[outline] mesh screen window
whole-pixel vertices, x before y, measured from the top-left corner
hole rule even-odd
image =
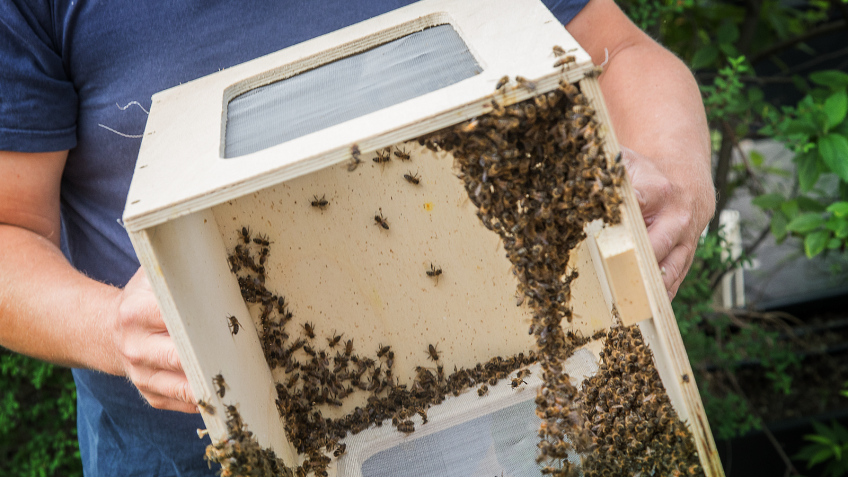
[[[228,103],[225,142],[225,158],[233,158],[256,152],[443,88],[480,73],[481,69],[465,43],[451,25],[446,24],[425,29],[366,51],[274,83],[260,87],[235,97]]]

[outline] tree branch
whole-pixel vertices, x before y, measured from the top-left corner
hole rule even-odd
[[[762,0],[748,0],[746,3],[748,4],[742,26],[739,40],[737,44],[737,47],[740,52],[746,55],[750,54],[750,48],[754,38],[759,22],[762,3]]]
[[[771,443],[786,466],[787,471],[787,475],[800,475],[796,468],[795,468],[777,440],[768,428],[766,424],[753,407],[744,392],[741,388],[733,372],[725,370],[726,375],[730,381],[734,389],[749,405],[749,412],[757,418],[762,423],[761,427],[763,432]]]
[[[832,32],[844,27],[848,26],[848,21],[844,20],[837,20],[839,21],[830,22],[809,30],[804,33],[776,44],[771,47],[764,50],[751,57],[751,63],[754,64],[774,54],[811,39],[817,36]]]
[[[720,124],[722,128],[722,140],[718,155],[718,160],[715,173],[714,182],[718,197],[716,205],[715,214],[709,225],[709,232],[716,232],[719,228],[719,220],[721,212],[725,207],[729,199],[728,188],[728,178],[734,143],[732,131],[730,126],[727,121],[722,120]]]

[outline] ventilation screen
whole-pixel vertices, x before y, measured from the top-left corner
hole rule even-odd
[[[421,477],[541,477],[541,467],[536,463],[539,426],[541,422],[536,415],[535,396],[542,383],[539,364],[529,367],[532,374],[525,378],[526,383],[514,389],[509,385],[515,373],[490,388],[486,396],[479,396],[476,387],[457,397],[449,397],[444,403],[428,408],[429,421],[425,425],[419,416],[411,417],[416,431],[406,436],[388,423],[345,438],[348,452],[338,460],[337,473],[338,477],[393,477],[403,475]],[[584,378],[596,374],[598,367],[593,353],[585,348],[577,350],[563,365],[573,384],[578,385]],[[570,451],[568,461],[579,466],[581,456]]]
[[[367,51],[247,92],[232,99],[228,105],[225,144],[225,158],[232,158],[256,152],[402,102],[451,85],[480,73],[481,69],[463,41],[451,25],[446,24],[426,29],[379,46]]]

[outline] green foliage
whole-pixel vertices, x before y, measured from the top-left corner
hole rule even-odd
[[[817,433],[804,435],[804,439],[810,443],[801,449],[793,458],[797,460],[805,461],[808,469],[822,463],[826,464],[822,475],[829,477],[836,477],[848,475],[848,431],[836,421],[832,421],[830,427],[818,422],[811,422]]]
[[[70,371],[5,350],[0,347],[0,475],[24,477],[83,476],[78,446],[75,421],[76,405],[76,390]]]
[[[760,363],[775,392],[782,394],[790,394],[792,381],[788,371],[799,364],[799,358],[786,344],[778,340],[778,332],[769,330],[756,323],[748,323],[741,328],[726,315],[713,312],[712,300],[714,289],[713,285],[718,274],[738,264],[729,258],[722,237],[719,233],[708,235],[701,239],[693,264],[676,297],[672,304],[686,349],[700,387],[700,392],[711,427],[718,438],[723,439],[731,438],[761,426],[760,420],[751,414],[747,403],[743,397],[731,390],[718,391],[710,388],[710,381],[703,376],[703,372],[710,367],[715,375],[736,372],[741,363],[753,361]]]

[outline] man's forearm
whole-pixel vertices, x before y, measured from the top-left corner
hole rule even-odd
[[[681,186],[688,187],[699,196],[694,197],[694,219],[703,226],[712,217],[714,206],[710,166],[710,142],[706,118],[698,87],[688,68],[672,54],[652,41],[646,41],[627,46],[611,54],[609,66],[601,77],[601,85],[618,139],[622,144],[652,160],[661,172]]]
[[[71,266],[54,243],[38,234],[16,226],[0,225],[0,345],[17,352],[61,365],[101,370],[115,374],[120,372],[116,359],[105,352],[110,334],[105,329],[110,308],[117,305],[119,290],[86,277]]]

